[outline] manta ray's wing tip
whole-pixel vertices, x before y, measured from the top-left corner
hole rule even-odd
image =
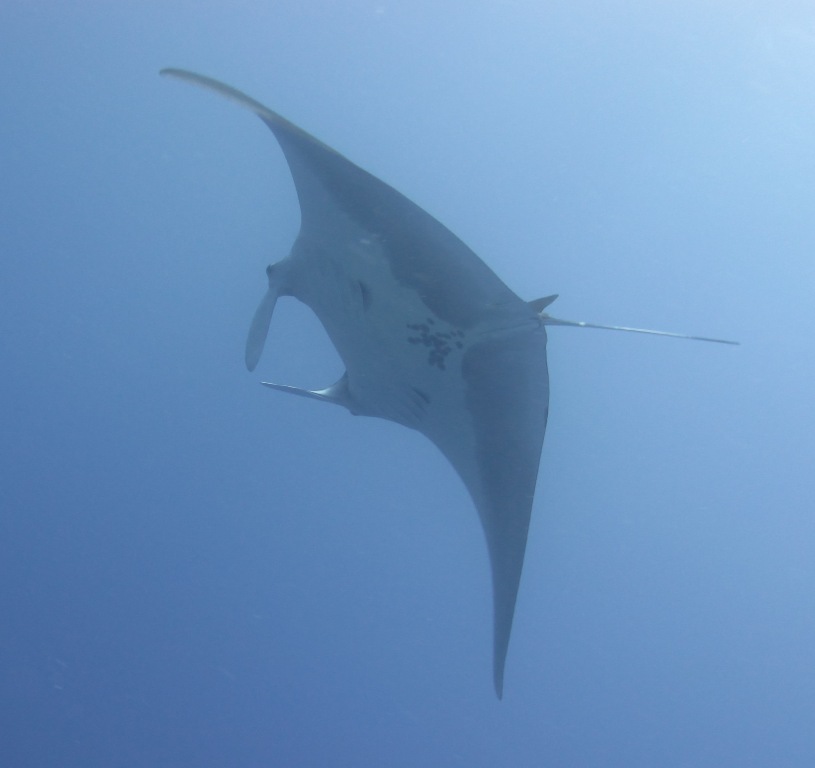
[[[189,74],[187,71],[179,68],[171,67],[165,67],[160,69],[158,74],[161,76],[169,76],[183,78]]]

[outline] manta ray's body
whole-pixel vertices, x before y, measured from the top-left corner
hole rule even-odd
[[[246,363],[251,371],[258,362],[278,295],[293,296],[309,306],[321,321],[345,365],[345,375],[324,390],[306,390],[266,382],[269,387],[344,406],[354,414],[381,417],[420,431],[440,449],[464,482],[476,506],[486,538],[492,569],[494,612],[494,683],[497,696],[502,696],[504,670],[548,412],[547,324],[586,325],[556,320],[543,312],[555,296],[528,302],[518,297],[454,234],[404,196],[264,106],[229,86],[188,71],[169,69],[161,72],[210,88],[255,112],[275,134],[291,170],[301,207],[301,229],[289,256],[267,269],[269,287],[253,320],[246,348]]]

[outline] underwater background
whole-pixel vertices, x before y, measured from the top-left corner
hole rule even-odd
[[[405,1],[135,2],[4,0],[0,10],[0,768],[137,768],[293,766],[810,766],[815,764],[815,341],[815,4],[800,2]],[[165,65],[188,68],[223,80],[263,102],[394,187],[451,228],[522,298],[561,294],[551,311],[558,317],[738,339],[739,347],[567,328],[549,329],[551,408],[501,703],[492,690],[492,609],[487,554],[477,517],[461,481],[434,447],[417,432],[262,388],[261,378],[307,387],[326,387],[342,367],[316,317],[292,300],[280,301],[257,374],[243,367],[244,334],[266,284],[264,267],[288,254],[300,222],[292,180],[274,137],[257,118],[216,96],[157,75]]]

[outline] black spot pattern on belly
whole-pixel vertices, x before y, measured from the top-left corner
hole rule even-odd
[[[409,335],[406,340],[413,345],[420,344],[428,348],[428,364],[445,371],[445,359],[454,348],[463,349],[464,332],[459,329],[451,329],[447,331],[436,329],[436,321],[429,316],[424,322],[407,324],[407,328],[411,331],[415,331],[417,335]]]

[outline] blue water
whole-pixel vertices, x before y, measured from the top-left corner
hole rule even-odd
[[[811,766],[815,757],[815,485],[813,469],[815,338],[815,5],[771,2],[659,4],[525,1],[60,3],[7,1],[0,9],[0,768],[253,768],[257,766]],[[502,701],[492,694],[490,574],[479,524],[463,486],[430,443],[415,432],[261,388],[261,377],[316,388],[334,381],[342,367],[315,318],[292,300],[280,302],[258,374],[247,374],[241,357],[249,321],[265,286],[264,267],[287,253],[298,226],[297,200],[282,156],[270,132],[255,117],[214,96],[156,75],[162,66],[184,66],[236,85],[310,131],[444,221],[525,299],[558,292],[557,316],[739,339],[738,348],[567,328],[550,329],[551,411]]]

